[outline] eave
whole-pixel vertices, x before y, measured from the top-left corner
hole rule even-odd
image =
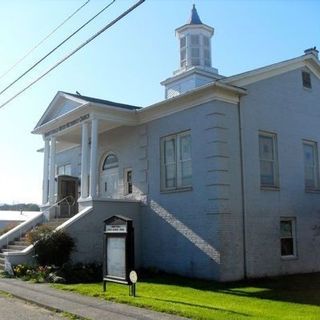
[[[284,61],[267,66],[232,76],[219,80],[219,82],[243,87],[252,83],[263,80],[288,72],[307,66],[320,80],[320,63],[318,59],[312,54],[305,54],[307,55],[300,56],[296,58]]]

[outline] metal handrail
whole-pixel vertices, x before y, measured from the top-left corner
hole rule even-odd
[[[44,210],[43,212],[47,212],[51,209],[56,207],[65,201],[66,202],[68,206],[69,215],[70,217],[70,210],[71,206],[75,205],[76,201],[74,197],[70,195],[68,195],[68,196],[56,202],[52,205]],[[71,199],[72,202],[71,203],[67,200],[70,199]]]

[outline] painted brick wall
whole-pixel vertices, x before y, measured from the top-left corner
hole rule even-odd
[[[304,185],[304,167],[302,143],[302,139],[308,139],[317,142],[319,148],[320,138],[319,122],[320,116],[320,81],[312,74],[312,90],[302,88],[301,70],[296,70],[247,86],[248,96],[241,98],[241,107],[243,123],[245,177],[245,197],[247,216],[247,245],[248,273],[250,277],[275,275],[288,273],[320,271],[320,238],[313,229],[320,220],[320,193],[306,193]],[[280,183],[280,191],[260,190],[258,130],[270,131],[277,134]],[[297,246],[298,254],[297,259],[285,260],[280,258],[280,217],[295,217],[297,224]]]

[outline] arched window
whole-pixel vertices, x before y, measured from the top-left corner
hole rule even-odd
[[[118,167],[118,159],[116,155],[114,154],[109,154],[105,159],[103,163],[102,169],[103,171],[111,168],[115,168]]]

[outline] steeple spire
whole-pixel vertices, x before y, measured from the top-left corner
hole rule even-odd
[[[195,7],[195,4],[193,4],[193,8],[192,9],[190,18],[188,22],[188,24],[202,24],[201,20],[199,16]]]

